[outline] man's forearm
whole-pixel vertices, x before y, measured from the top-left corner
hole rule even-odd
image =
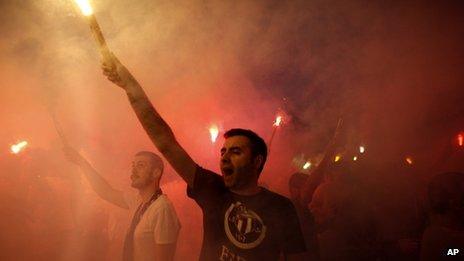
[[[146,132],[159,151],[163,153],[168,147],[168,143],[175,143],[175,138],[173,132],[169,126],[162,118],[153,106],[141,86],[134,80],[134,83],[127,86],[126,91],[128,98],[133,109]]]
[[[81,169],[90,185],[97,195],[103,199],[111,203],[123,208],[128,208],[128,207],[122,195],[122,192],[118,191],[111,187],[111,185],[94,169],[90,163],[85,160],[79,163],[80,170]]]
[[[81,170],[84,174],[87,180],[90,184],[92,188],[100,197],[104,198],[107,193],[107,191],[113,190],[113,189],[106,180],[102,177],[100,175],[88,162],[85,162],[79,165],[79,166]]]

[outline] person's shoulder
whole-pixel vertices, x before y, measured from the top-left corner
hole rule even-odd
[[[423,240],[426,240],[430,239],[434,241],[441,239],[446,240],[456,238],[460,238],[464,241],[464,230],[456,230],[448,228],[443,226],[435,225],[430,225],[424,230],[423,235]]]
[[[221,179],[221,175],[213,171],[202,167],[198,165],[197,166],[196,171],[196,175],[206,175],[214,178]]]
[[[158,207],[171,207],[173,206],[172,201],[166,196],[168,195],[162,194],[156,199],[153,205],[157,206]]]
[[[201,187],[203,183],[203,185],[207,184],[207,186],[205,187],[212,188],[223,188],[225,187],[223,179],[221,175],[210,170],[203,168],[202,167],[197,165],[197,170],[196,168],[195,176],[194,187],[198,186]]]
[[[272,201],[274,205],[275,204],[282,205],[293,206],[293,204],[290,199],[276,192],[269,190],[265,188],[262,188],[263,192],[262,190],[263,195],[269,199],[269,201]]]
[[[168,197],[164,194],[162,194],[151,204],[147,210],[148,215],[155,216],[159,215],[161,213],[175,213],[173,214],[177,216],[175,208],[173,204]]]

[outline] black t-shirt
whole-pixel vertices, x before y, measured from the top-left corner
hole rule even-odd
[[[226,188],[221,176],[203,168],[197,167],[193,188],[188,187],[187,194],[197,202],[203,211],[204,236],[200,260],[222,260],[226,261],[261,260],[277,260],[282,252],[288,254],[305,252],[305,245],[297,215],[294,207],[289,199],[263,188],[259,193],[251,196],[241,196],[230,191]]]

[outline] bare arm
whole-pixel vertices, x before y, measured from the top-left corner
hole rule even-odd
[[[91,165],[85,158],[80,155],[77,151],[70,147],[65,147],[63,149],[68,160],[77,165],[78,165],[81,170],[90,184],[93,190],[103,199],[122,208],[128,209],[129,208],[123,196],[122,192],[113,188]]]
[[[146,132],[154,144],[176,171],[187,183],[192,188],[196,169],[196,164],[187,153],[180,145],[177,141],[170,127],[159,114],[155,109],[140,85],[131,74],[119,61],[114,55],[110,54],[105,59],[102,65],[103,72],[108,78],[111,81],[125,90],[133,109]]]
[[[176,250],[176,244],[174,243],[172,244],[155,244],[155,252],[156,260],[165,261],[169,261],[174,260],[175,248]]]
[[[307,179],[301,190],[301,194],[300,196],[302,206],[307,206],[312,200],[313,195],[318,186],[320,185],[323,179],[328,167],[330,163],[334,157],[338,134],[342,123],[341,118],[338,123],[333,137],[329,143],[326,149],[323,157],[321,161],[311,175]]]

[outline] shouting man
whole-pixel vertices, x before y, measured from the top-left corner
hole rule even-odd
[[[238,129],[231,129],[224,134],[225,142],[221,150],[220,165],[222,176],[200,167],[193,160],[177,141],[171,129],[155,109],[139,84],[126,68],[122,65],[113,54],[104,57],[102,68],[108,79],[125,90],[132,107],[148,135],[156,146],[176,171],[188,184],[188,196],[194,199],[203,211],[204,238],[200,258],[202,260],[277,260],[282,256],[287,259],[300,258],[305,249],[304,241],[295,209],[290,200],[266,189],[258,186],[258,179],[266,161],[267,153],[267,147],[263,139],[250,130]]]
[[[173,260],[180,226],[176,213],[172,204],[168,198],[162,192],[159,185],[164,167],[161,158],[152,152],[144,151],[138,152],[135,156],[132,163],[131,186],[139,191],[139,199],[134,201],[125,196],[123,192],[115,189],[100,175],[96,171],[87,160],[71,147],[64,147],[65,154],[70,161],[79,166],[95,192],[103,199],[122,208],[130,210],[133,215],[132,221],[125,238],[123,254],[123,261],[157,260],[163,261]]]

